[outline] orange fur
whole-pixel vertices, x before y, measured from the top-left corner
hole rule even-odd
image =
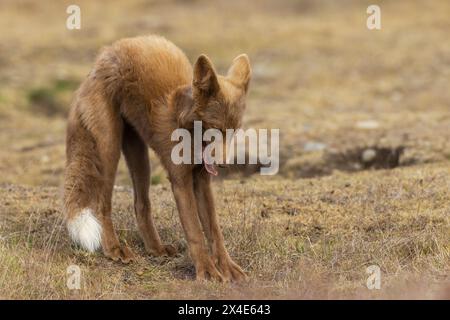
[[[133,259],[133,252],[118,241],[111,219],[111,198],[120,152],[124,154],[133,182],[135,210],[138,226],[147,251],[153,255],[174,254],[176,250],[171,246],[162,244],[152,219],[150,202],[148,198],[150,170],[148,158],[148,147],[154,149],[168,173],[192,259],[195,265],[198,279],[211,278],[219,280],[238,280],[247,278],[244,273],[232,260],[225,249],[222,233],[216,217],[210,177],[201,165],[175,165],[170,158],[172,147],[177,143],[170,140],[171,134],[177,128],[192,129],[194,120],[202,120],[204,128],[216,128],[222,130],[239,127],[245,107],[245,98],[251,74],[249,61],[246,55],[240,55],[233,62],[226,76],[217,75],[211,62],[204,54],[199,57],[193,68],[184,53],[172,43],[159,36],[148,36],[120,40],[100,53],[93,69],[78,90],[69,115],[67,134],[67,159],[64,200],[69,230],[76,239],[90,241],[96,234],[94,224],[98,222],[101,228],[101,245],[105,254],[113,259],[128,262]],[[205,243],[204,234],[209,245],[209,250]],[[91,224],[87,230],[85,224]]]

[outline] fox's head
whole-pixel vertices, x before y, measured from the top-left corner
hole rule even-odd
[[[194,121],[201,121],[203,130],[212,129],[220,130],[224,136],[222,148],[215,149],[214,158],[221,159],[220,163],[225,165],[227,158],[227,151],[229,147],[229,143],[225,138],[226,129],[231,129],[235,130],[241,127],[242,119],[245,108],[245,100],[248,89],[251,76],[251,69],[249,60],[246,54],[241,54],[234,59],[226,75],[222,76],[217,74],[213,65],[209,58],[205,55],[201,55],[197,60],[193,69],[193,80],[192,87],[188,88],[189,92],[189,97],[185,94],[184,99],[180,99],[179,109],[179,125],[190,130]],[[204,165],[211,174],[218,174],[213,166]],[[221,150],[219,155],[217,150]]]
[[[209,163],[205,151],[203,155],[204,165],[207,171],[214,175],[219,174],[215,168],[216,164],[225,164],[227,161],[230,141],[226,141],[225,134],[227,129],[231,129],[235,130],[241,127],[242,119],[245,108],[245,100],[249,85],[251,74],[251,69],[249,60],[246,54],[241,54],[233,60],[233,62],[225,76],[218,75],[209,59],[206,55],[201,55],[197,60],[194,66],[193,83],[192,90],[195,113],[202,122],[203,130],[212,129],[217,129],[222,132],[223,138],[221,147],[212,149],[215,159],[219,159],[219,163]]]
[[[226,75],[222,76],[217,74],[209,58],[205,55],[201,55],[197,60],[194,66],[193,77],[193,90],[194,110],[200,120],[202,121],[204,129],[214,128],[225,132],[226,129],[235,129],[240,128],[243,114],[245,109],[245,99],[248,88],[251,75],[250,63],[247,55],[243,54],[235,58]]]

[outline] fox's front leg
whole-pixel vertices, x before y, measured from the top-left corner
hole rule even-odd
[[[223,235],[217,219],[213,195],[211,187],[211,176],[202,168],[194,172],[194,190],[198,208],[199,216],[209,243],[214,259],[225,280],[232,280],[236,281],[247,280],[247,276],[237,264],[230,257],[225,247]]]
[[[208,252],[198,216],[197,207],[193,189],[193,181],[192,172],[183,171],[179,171],[170,173],[172,188],[177,205],[181,222],[188,244],[191,257],[193,260],[196,270],[196,277],[198,280],[211,279],[221,281],[225,281],[222,275],[216,267]]]

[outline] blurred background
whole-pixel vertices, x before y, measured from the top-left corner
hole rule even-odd
[[[202,53],[209,55],[219,71],[225,72],[236,55],[243,52],[250,56],[253,68],[253,76],[245,121],[245,127],[281,128],[281,175],[285,177],[308,177],[328,174],[334,169],[355,170],[372,166],[392,166],[449,159],[450,155],[449,105],[450,45],[448,38],[450,5],[448,1],[380,1],[382,30],[368,30],[366,25],[368,1],[309,1],[200,1],[76,1],[81,9],[81,30],[67,30],[66,25],[68,1],[15,1],[1,0],[0,7],[1,42],[0,47],[0,99],[1,143],[0,160],[3,181],[40,185],[44,184],[59,185],[62,176],[65,117],[74,91],[89,71],[100,48],[121,38],[155,33],[167,37],[185,51],[192,62]],[[378,163],[358,164],[358,158],[368,145],[380,149]],[[155,182],[165,176],[154,163]],[[128,178],[120,173],[118,182]],[[387,155],[393,153],[393,162]]]
[[[60,187],[63,180],[66,117],[74,92],[89,72],[100,49],[121,38],[149,34],[163,35],[184,50],[192,63],[202,53],[206,53],[223,74],[239,53],[249,54],[253,70],[244,123],[245,128],[280,128],[280,173],[272,178],[253,175],[255,168],[244,167],[235,172],[222,172],[223,182],[218,202],[230,251],[254,278],[276,287],[269,295],[285,290],[292,281],[308,288],[302,276],[309,273],[311,281],[331,277],[339,290],[364,286],[366,276],[362,267],[375,262],[388,274],[396,275],[401,271],[431,275],[441,282],[449,279],[450,95],[450,1],[446,0],[358,0],[298,0],[268,1],[208,0],[50,1],[0,0],[0,241],[1,296],[24,297],[65,297],[69,294],[64,286],[64,264],[75,261],[91,272],[91,291],[82,293],[89,298],[113,297],[119,291],[122,297],[179,297],[179,283],[168,289],[167,282],[175,276],[183,280],[194,274],[189,260],[177,260],[161,266],[157,261],[148,272],[146,260],[126,270],[103,260],[97,261],[69,247],[60,218]],[[164,239],[177,242],[182,238],[165,174],[152,154],[152,195]],[[132,217],[132,193],[125,165],[122,160],[116,183],[115,212],[127,212],[127,218],[117,218],[121,239],[140,245]],[[381,7],[381,31],[366,28],[367,7],[375,3]],[[67,7],[72,4],[81,7],[81,30],[66,29]],[[147,271],[149,275],[147,288],[141,286]],[[32,278],[33,274],[45,274],[46,280]],[[193,284],[189,288],[198,294],[202,291]],[[312,296],[305,288],[302,296]],[[105,274],[94,274],[99,267]],[[214,297],[224,296],[219,289]],[[236,236],[236,226],[243,227]]]

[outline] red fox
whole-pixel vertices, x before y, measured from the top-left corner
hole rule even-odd
[[[154,150],[167,171],[192,260],[195,266],[197,279],[212,279],[221,281],[242,280],[248,278],[240,267],[232,260],[224,245],[224,240],[215,210],[210,173],[215,173],[214,164],[174,164],[171,158],[171,151],[176,142],[171,141],[171,133],[178,128],[192,130],[194,121],[201,121],[204,127],[222,130],[239,128],[245,108],[245,100],[251,75],[251,68],[247,54],[237,56],[225,76],[218,75],[208,57],[202,54],[192,67],[185,54],[171,42],[159,36],[146,36],[119,40],[100,53],[92,70],[78,90],[69,114],[66,142],[67,161],[65,173],[64,200],[68,231],[72,239],[87,250],[94,251],[101,246],[105,255],[128,264],[134,257],[132,251],[118,240],[111,218],[111,200],[116,172],[121,150],[124,155],[132,180],[134,192],[134,205],[138,228],[147,252],[153,255],[172,255],[176,254],[174,246],[162,244],[152,218],[149,196],[150,169],[148,147]]]

